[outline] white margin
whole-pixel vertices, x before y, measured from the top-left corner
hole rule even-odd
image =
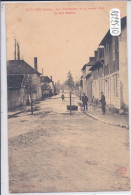
[[[3,195],[7,195],[8,193],[8,132],[7,123],[8,125],[7,118],[7,84],[6,67],[6,12],[5,14],[6,10],[5,7],[6,7],[5,3],[2,2],[1,5],[1,194]]]
[[[46,1],[34,1],[36,2],[30,1],[25,1],[27,2],[21,1],[14,1],[10,2],[6,1],[8,2],[1,2],[1,159],[2,157],[1,164],[1,194],[4,195],[31,195],[59,195],[61,194],[66,195],[64,194],[73,195],[73,194],[78,195],[126,195],[131,194],[131,191],[125,192],[126,191],[112,192],[76,192],[70,193],[72,192],[66,193],[16,193],[18,194],[13,193],[9,193],[8,180],[8,129],[7,108],[7,82],[6,61],[6,4],[9,3],[38,3],[42,2],[46,3]],[[129,120],[130,128],[131,126],[131,65],[131,15],[131,1],[127,0],[127,23],[128,27],[127,31],[128,47],[128,74],[129,94],[129,112],[130,110]],[[130,129],[130,169],[131,167],[131,127]],[[131,173],[130,174],[130,180],[131,178]],[[130,181],[130,186],[131,184],[131,179]],[[53,1],[48,1],[51,2],[55,2]],[[131,168],[130,171],[131,172]]]
[[[129,105],[129,138],[130,154],[130,192],[131,190],[131,1],[127,1],[127,49],[128,53],[127,51],[128,59],[128,89]]]

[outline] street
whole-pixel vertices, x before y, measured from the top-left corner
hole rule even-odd
[[[35,105],[36,109],[33,115],[29,112],[25,112],[20,114],[15,117],[8,120],[9,132],[8,131],[9,145],[9,178],[10,192],[55,192],[106,191],[110,191],[129,190],[129,176],[130,172],[129,167],[129,130],[105,124],[99,121],[93,119],[83,113],[80,108],[70,114],[66,107],[69,103],[69,94],[65,93],[65,101],[62,101],[61,94],[59,94],[43,101],[37,102]],[[72,104],[76,105],[78,100],[76,96],[73,95]]]

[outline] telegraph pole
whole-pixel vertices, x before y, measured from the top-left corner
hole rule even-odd
[[[70,115],[71,113],[71,108],[72,110],[71,103],[71,90],[70,93]]]
[[[15,47],[14,50],[15,48],[14,53],[14,60],[16,60],[16,39],[14,39],[15,42],[14,47]]]
[[[17,59],[20,60],[20,52],[19,43],[17,41]]]

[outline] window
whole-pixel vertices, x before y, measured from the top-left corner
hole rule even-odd
[[[108,78],[105,78],[105,91],[107,98],[108,96]]]
[[[110,86],[110,78],[108,78],[108,96],[109,98]]]
[[[115,60],[115,37],[113,37],[112,42],[112,58],[114,62]]]
[[[109,43],[106,43],[105,52],[105,65],[109,64]]]
[[[116,52],[118,49],[118,37],[113,37],[112,42],[112,53],[113,51],[112,56],[114,62],[116,58]]]
[[[117,75],[116,73],[113,77],[114,87],[114,96],[117,97],[118,97],[118,82]]]

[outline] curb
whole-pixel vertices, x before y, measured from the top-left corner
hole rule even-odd
[[[20,114],[24,112],[29,112],[29,110],[25,110],[27,109],[20,111],[13,114],[8,114],[8,119],[14,117],[19,114]]]
[[[107,124],[119,127],[129,129],[129,125],[125,124],[117,124],[108,122],[103,120],[98,117],[96,117],[96,116],[89,113],[84,112],[84,114],[85,114],[90,117],[91,117],[96,120],[100,120],[98,121],[105,123],[103,124]]]

